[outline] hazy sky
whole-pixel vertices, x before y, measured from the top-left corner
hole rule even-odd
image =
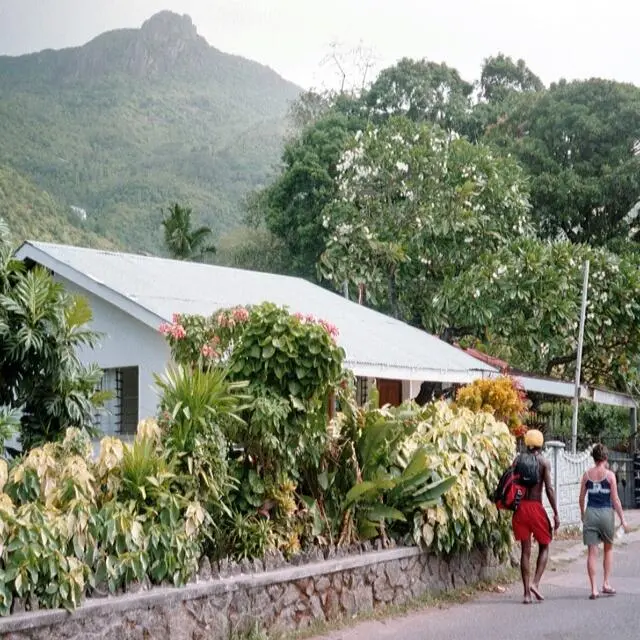
[[[606,77],[640,84],[640,2],[636,0],[540,0],[536,3],[516,0],[0,0],[0,53],[13,55],[42,49],[79,45],[106,30],[123,27],[137,27],[154,12],[164,9],[190,14],[202,36],[219,49],[248,57],[269,65],[287,78],[307,87],[338,82],[332,67],[320,65],[332,42],[338,42],[345,51],[361,44],[374,52],[378,67],[387,66],[403,56],[443,61],[458,68],[466,79],[477,79],[483,58],[499,51],[524,59],[546,83],[561,78]]]

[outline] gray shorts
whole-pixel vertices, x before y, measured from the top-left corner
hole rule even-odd
[[[583,541],[585,545],[597,545],[601,542],[613,544],[615,535],[615,516],[613,508],[586,508],[583,526]]]

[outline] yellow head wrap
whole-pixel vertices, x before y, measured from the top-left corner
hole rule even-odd
[[[531,429],[526,432],[524,438],[525,445],[529,448],[542,448],[544,444],[544,436],[540,431],[535,429]]]

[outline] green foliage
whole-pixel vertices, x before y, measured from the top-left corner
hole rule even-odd
[[[367,407],[345,406],[344,412],[338,414],[330,426],[331,437],[326,456],[318,473],[307,483],[311,494],[304,499],[309,511],[309,535],[320,540],[336,541],[337,545],[348,545],[357,540],[378,537],[406,538],[410,531],[410,526],[415,514],[438,502],[441,495],[451,487],[456,478],[435,476],[426,463],[425,452],[419,449],[405,456],[404,446],[416,426],[414,407],[376,409],[375,400]]]
[[[425,407],[418,413],[416,430],[405,445],[406,455],[422,449],[426,452],[426,464],[436,477],[456,476],[456,483],[443,495],[442,504],[431,506],[422,513],[417,513],[413,521],[413,535],[416,542],[446,554],[468,551],[476,547],[490,547],[499,557],[506,557],[512,545],[510,520],[494,508],[489,499],[502,473],[511,463],[515,454],[515,441],[505,424],[497,421],[487,412],[474,413],[467,409],[454,410],[442,401]]]
[[[281,175],[260,196],[253,204],[256,216],[264,221],[269,231],[282,241],[290,256],[289,273],[307,277],[315,277],[315,266],[323,250],[327,234],[322,224],[322,210],[337,194],[337,166],[347,140],[357,131],[361,124],[359,119],[349,118],[341,113],[333,113],[306,128],[299,138],[287,143],[282,159],[283,169]]]
[[[50,273],[41,268],[27,270],[22,263],[12,258],[12,248],[8,238],[0,234],[0,405],[22,409],[20,439],[23,449],[60,437],[68,427],[92,428],[96,408],[106,398],[95,391],[102,374],[96,366],[84,366],[80,363],[77,352],[79,348],[94,345],[98,336],[87,328],[92,316],[88,303],[81,297],[68,295],[61,284],[55,282]]]
[[[168,338],[175,361],[186,366],[198,365],[205,370],[215,366],[223,356],[230,380],[241,381],[250,380],[248,391],[255,399],[247,410],[244,424],[227,424],[235,443],[241,446],[260,468],[286,471],[295,475],[302,459],[318,461],[324,450],[326,438],[325,421],[328,398],[342,380],[343,350],[335,344],[336,329],[328,323],[309,316],[291,315],[287,310],[268,303],[253,307],[223,310],[208,318],[197,316],[175,316],[173,325],[163,325],[160,329]]]
[[[158,452],[156,442],[147,436],[146,438],[137,438],[131,445],[124,448],[120,469],[120,476],[121,484],[118,495],[124,501],[132,501],[139,506],[154,504],[158,499],[158,493],[174,476],[171,466],[164,455]]]
[[[415,122],[428,122],[437,124],[448,131],[459,131],[463,128],[470,109],[473,85],[464,81],[456,70],[443,63],[439,64],[425,60],[415,60],[403,58],[397,64],[382,71],[362,98],[362,101],[373,118],[378,121],[395,116],[403,116]]]
[[[589,81],[561,82],[542,92],[526,95],[514,102],[505,117],[488,133],[488,137],[516,157],[531,176],[531,198],[535,219],[544,237],[552,238],[565,237],[572,241],[602,245],[616,238],[635,237],[637,233],[636,216],[631,213],[640,197],[640,159],[637,133],[640,126],[640,87],[604,80],[594,79]]]
[[[544,90],[544,86],[540,78],[527,67],[525,61],[521,59],[514,62],[512,58],[499,52],[496,56],[491,56],[485,60],[482,69],[480,81],[480,97],[488,103],[502,103],[512,93],[536,92]]]
[[[260,272],[279,273],[285,273],[289,270],[290,262],[290,256],[282,241],[268,230],[260,227],[252,227],[242,226],[221,237],[218,243],[215,262],[221,266],[251,270]]]
[[[102,440],[99,460],[93,461],[91,444],[84,432],[69,428],[63,442],[32,449],[24,459],[10,469],[8,479],[0,467],[0,615],[8,615],[15,597],[25,598],[29,606],[74,608],[93,590],[114,592],[147,578],[157,584],[167,580],[177,585],[183,584],[195,573],[202,550],[203,529],[209,524],[207,514],[197,501],[189,502],[180,494],[158,439],[159,429],[143,422],[133,445],[125,445],[112,439]]]
[[[520,241],[479,258],[474,267],[448,282],[438,299],[433,300],[435,314],[440,313],[446,318],[445,325],[466,325],[455,337],[490,344],[494,354],[503,356],[513,365],[523,369],[566,377],[573,376],[578,322],[580,310],[584,260],[590,259],[589,304],[585,328],[582,374],[586,382],[613,386],[625,390],[637,379],[636,355],[640,349],[640,309],[636,291],[640,290],[640,264],[637,257],[630,253],[620,256],[604,250],[565,242],[548,243],[533,239]]]
[[[262,558],[266,552],[274,547],[275,538],[272,528],[272,521],[256,514],[250,514],[235,512],[224,520],[221,526],[222,531],[219,540],[220,545],[219,552],[224,552],[230,557],[240,560]]]
[[[621,407],[606,406],[583,400],[580,405],[578,416],[578,441],[577,446],[579,450],[584,450],[594,443],[602,442],[611,449],[618,450],[629,450],[629,441],[632,435],[628,409]],[[568,443],[572,436],[571,422],[573,409],[569,402],[546,402],[541,405],[537,411],[536,418],[542,422],[546,440],[553,438]]]
[[[235,419],[228,406],[222,415],[215,415],[217,423],[238,454],[229,461],[232,480],[225,501],[232,511],[221,515],[221,531],[216,535],[217,553],[225,550],[239,558],[254,552],[246,539],[247,531],[261,531],[260,549],[268,543],[288,555],[299,551],[307,514],[295,497],[298,484],[304,486],[308,476],[313,476],[325,453],[328,439],[326,428],[328,399],[340,388],[345,378],[342,369],[344,351],[334,342],[338,331],[327,322],[298,314],[292,315],[285,309],[266,303],[253,307],[221,310],[209,318],[198,316],[175,316],[172,323],[159,328],[168,338],[174,360],[190,371],[196,381],[205,375],[217,380],[222,375],[220,367],[224,366],[228,379],[237,382],[249,380],[247,391],[252,398],[245,407],[237,409],[243,420]],[[186,447],[175,439],[166,442],[178,452]],[[202,396],[202,406],[215,406],[216,399]],[[198,411],[189,411],[189,422],[193,422]],[[176,400],[166,403],[163,398],[163,408],[168,409]],[[175,412],[166,419],[175,422]]]
[[[378,420],[365,425],[354,445],[356,456],[358,481],[346,494],[341,508],[346,512],[341,537],[342,542],[349,533],[349,521],[352,516],[356,524],[359,538],[376,538],[385,522],[408,522],[416,512],[421,512],[438,502],[439,497],[455,483],[455,477],[434,480],[432,469],[428,467],[425,451],[418,448],[410,457],[403,459],[399,454],[397,444],[389,449],[390,441],[397,426],[385,420],[384,416],[377,416]]]
[[[48,193],[42,190],[33,182],[9,167],[0,165],[0,218],[4,219],[15,241],[36,240],[107,249],[115,249],[115,244],[111,241],[83,228],[83,223],[70,209],[62,206]]]
[[[181,482],[187,490],[195,491],[199,498],[206,501],[217,500],[223,495],[227,482],[227,443],[222,431],[221,423],[242,425],[243,421],[239,416],[248,397],[240,394],[248,385],[243,382],[230,382],[225,371],[215,368],[204,369],[179,366],[166,372],[164,376],[156,376],[156,386],[160,394],[161,424],[163,428],[163,444],[174,453],[178,473],[182,474]]]
[[[171,257],[179,260],[202,261],[208,256],[215,254],[216,248],[211,244],[207,244],[212,234],[210,227],[204,226],[193,229],[191,217],[193,212],[190,208],[181,206],[175,202],[168,210],[162,222],[165,247]]]
[[[130,249],[159,251],[162,247],[160,208],[170,201],[188,202],[217,235],[241,221],[243,197],[264,184],[281,152],[288,106],[301,90],[265,67],[239,57],[226,55],[211,47],[193,31],[171,26],[171,18],[166,25],[152,21],[141,28],[106,33],[82,47],[0,60],[0,164],[10,166],[39,185],[64,207],[75,205],[87,211],[87,221],[79,225]],[[67,223],[59,234],[71,236],[74,227]]]
[[[366,288],[368,302],[406,320],[419,322],[427,328],[441,331],[432,300],[439,293],[444,281],[473,266],[480,256],[504,246],[513,235],[531,233],[524,175],[513,161],[495,155],[489,148],[452,137],[439,128],[396,117],[380,127],[371,126],[354,138],[342,157],[338,172],[338,195],[324,211],[324,224],[331,233],[321,267],[323,275],[331,280],[337,289],[344,281]]]
[[[519,367],[544,374],[572,376],[581,262],[588,256],[599,268],[598,278],[591,286],[598,301],[588,319],[587,380],[627,390],[636,388],[637,310],[633,301],[638,263],[634,250],[640,189],[637,138],[640,96],[638,87],[602,80],[556,84],[547,89],[524,62],[499,54],[485,60],[479,84],[479,102],[472,104],[470,87],[454,69],[424,61],[403,60],[383,72],[360,96],[306,96],[299,108],[309,124],[289,146],[297,158],[313,158],[313,169],[300,173],[300,164],[286,162],[280,177],[263,194],[266,226],[288,246],[292,261],[316,262],[319,275],[340,293],[347,282],[351,296],[363,297],[365,303],[454,342],[476,346]],[[296,244],[309,231],[309,243]],[[322,154],[329,139],[331,154]],[[607,245],[609,253],[592,248]]]

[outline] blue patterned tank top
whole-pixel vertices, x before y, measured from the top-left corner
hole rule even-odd
[[[593,481],[587,477],[586,486],[588,500],[587,501],[587,507],[597,509],[608,508],[612,508],[611,495],[611,488],[607,475],[600,481]]]

